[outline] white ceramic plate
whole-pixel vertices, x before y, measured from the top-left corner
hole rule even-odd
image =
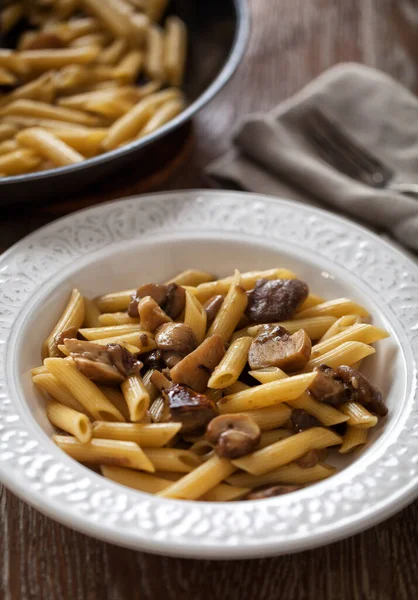
[[[252,557],[287,553],[327,543],[367,528],[405,506],[417,496],[418,425],[416,372],[418,349],[418,270],[405,256],[363,228],[319,210],[263,196],[227,192],[199,191],[168,193],[127,199],[87,209],[59,220],[25,238],[0,258],[0,478],[13,492],[49,516],[83,532],[114,543],[151,552],[192,557],[225,558]],[[87,296],[133,287],[147,281],[164,280],[184,268],[199,268],[224,275],[236,267],[242,270],[265,269],[285,265],[309,283],[312,290],[329,298],[346,295],[366,305],[374,317],[374,322],[389,329],[392,338],[379,343],[378,353],[365,362],[366,372],[381,389],[389,406],[389,416],[379,424],[364,452],[339,461],[341,471],[332,478],[291,494],[261,501],[224,504],[168,500],[137,492],[110,482],[67,457],[48,439],[52,430],[44,414],[43,404],[30,382],[30,369],[40,363],[40,346],[62,310],[71,289],[76,286]]]

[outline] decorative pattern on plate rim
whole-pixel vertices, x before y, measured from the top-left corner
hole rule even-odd
[[[418,485],[418,420],[416,374],[418,351],[418,271],[406,257],[362,228],[323,211],[264,196],[226,192],[201,191],[197,192],[178,192],[133,198],[97,206],[63,218],[30,235],[0,257],[0,475],[6,484],[18,494],[30,497],[33,504],[55,518],[93,535],[129,546],[170,554],[225,557],[275,554],[303,548],[342,537],[347,531],[347,522],[355,523],[349,534],[389,515],[391,502],[402,497],[404,504],[415,496]],[[375,293],[383,295],[412,350],[410,361],[412,388],[403,425],[384,448],[337,476],[307,490],[257,503],[226,504],[190,503],[164,500],[117,486],[71,461],[58,459],[48,448],[43,437],[35,435],[25,415],[19,414],[13,405],[6,361],[10,333],[21,310],[44,284],[71,263],[107,246],[141,236],[172,231],[183,231],[214,231],[242,233],[287,242],[313,252],[357,274],[360,281]]]

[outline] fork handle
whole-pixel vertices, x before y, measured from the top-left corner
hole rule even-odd
[[[390,190],[401,193],[407,195],[414,196],[418,197],[418,184],[408,183],[393,183],[388,186]]]

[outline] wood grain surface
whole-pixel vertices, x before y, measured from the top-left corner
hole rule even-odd
[[[418,502],[381,524],[356,536],[329,546],[295,555],[268,559],[219,563],[165,558],[123,549],[94,540],[53,522],[2,489],[0,493],[0,600],[176,600],[180,599],[255,600],[414,600],[418,596]],[[245,60],[232,81],[194,122],[194,148],[189,157],[165,185],[165,189],[204,187],[205,181],[201,173],[205,164],[228,148],[231,132],[240,115],[253,111],[269,109],[301,87],[326,68],[340,61],[358,61],[383,69],[414,89],[416,84],[416,64],[414,60],[417,35],[398,18],[390,0],[250,0],[252,12],[252,34]],[[7,210],[0,225],[0,248],[4,249],[45,222],[90,203],[135,192],[141,184],[128,182],[122,173],[120,180],[99,189],[96,195],[78,199],[62,197],[55,205],[34,210]],[[415,0],[394,0],[394,6],[404,2],[413,4]]]

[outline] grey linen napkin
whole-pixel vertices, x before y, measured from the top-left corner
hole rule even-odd
[[[205,171],[210,178],[246,190],[274,195],[316,205],[349,215],[379,231],[386,231],[403,245],[418,252],[418,199],[385,189],[375,189],[343,174],[321,159],[314,148],[304,136],[301,116],[311,107],[318,106],[330,113],[351,136],[396,172],[393,182],[418,183],[418,99],[407,89],[386,74],[359,64],[345,63],[329,69],[295,95],[267,114],[255,114],[245,118],[239,126],[234,137],[234,149],[210,165]]]

